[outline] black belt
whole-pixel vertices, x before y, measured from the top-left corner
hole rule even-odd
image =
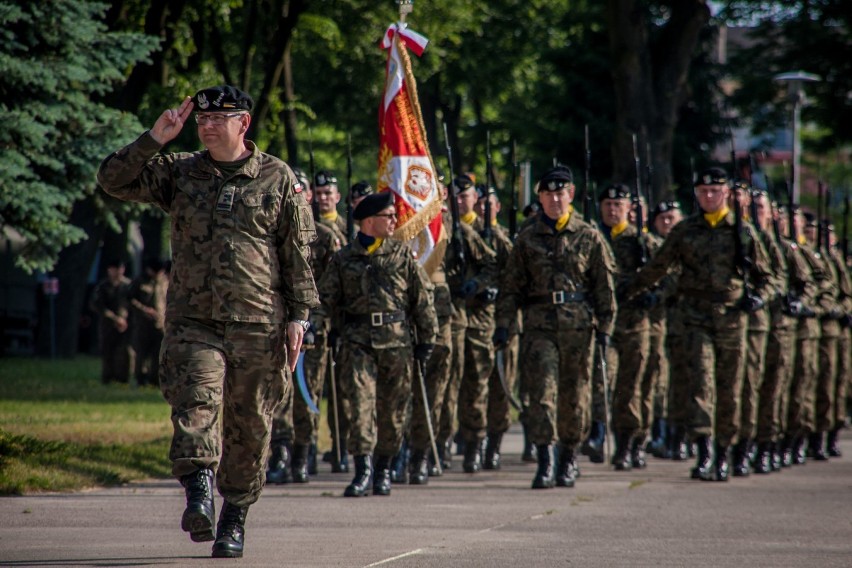
[[[742,297],[743,293],[742,289],[727,291],[708,291],[691,288],[680,288],[677,292],[681,295],[691,298],[718,304],[726,304],[737,301]]]
[[[574,303],[586,301],[586,294],[582,292],[555,291],[550,294],[529,296],[526,299],[526,305],[559,305],[567,303]]]
[[[387,324],[404,321],[406,320],[406,313],[403,311],[396,311],[392,312],[374,312],[367,314],[358,314],[344,313],[344,324],[369,324],[375,327],[381,326]]]

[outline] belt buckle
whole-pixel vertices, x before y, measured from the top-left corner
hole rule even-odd
[[[382,326],[384,322],[383,321],[383,312],[372,312],[371,315],[371,325],[375,327],[378,326]]]
[[[556,291],[552,293],[552,303],[555,305],[559,305],[564,304],[566,300],[564,291]]]

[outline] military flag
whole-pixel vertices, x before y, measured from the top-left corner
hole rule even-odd
[[[442,202],[434,166],[429,150],[408,49],[420,57],[428,42],[426,38],[408,29],[404,22],[390,25],[381,42],[381,47],[388,51],[385,88],[379,109],[379,124],[380,136],[377,191],[393,191],[398,218],[395,238],[411,242],[421,264],[430,273],[441,260],[446,244],[446,237],[443,230],[441,212]]]

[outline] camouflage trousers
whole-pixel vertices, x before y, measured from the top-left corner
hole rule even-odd
[[[489,386],[489,378],[494,367],[493,328],[485,329],[467,328],[465,336],[464,370],[459,387],[458,404],[458,415],[459,427],[462,437],[466,442],[475,443],[485,438],[488,426],[487,420],[488,412]]]
[[[326,417],[332,438],[333,444],[337,444],[334,440],[335,436],[339,435],[341,452],[346,450],[351,426],[352,405],[349,395],[350,390],[347,381],[342,374],[342,369],[340,361],[334,361],[334,350],[328,349],[324,377],[320,379],[322,384],[326,384],[326,392],[328,400]],[[334,387],[331,386],[334,381]]]
[[[684,343],[688,376],[692,379],[691,391],[693,414],[690,419],[689,430],[693,438],[704,436],[713,437],[721,446],[728,446],[737,441],[740,423],[740,400],[746,356],[747,317],[745,313],[735,311],[727,312],[723,306],[718,308],[709,321],[702,324],[684,322]]]
[[[451,352],[452,346],[452,330],[450,318],[439,320],[439,330],[434,350],[424,369],[424,379],[426,387],[431,422],[436,436],[436,444],[440,444],[437,429],[440,423],[446,393],[450,375]],[[412,386],[412,411],[409,441],[413,450],[422,451],[429,450],[431,446],[422,393],[420,385],[416,381]]]
[[[667,419],[672,426],[686,428],[690,422],[691,394],[692,385],[689,374],[687,356],[685,351],[684,334],[669,332],[666,338],[666,344],[669,362],[669,380],[667,398]]]
[[[110,322],[102,323],[100,329],[101,373],[102,382],[106,384],[111,382],[128,383],[131,369],[130,333],[126,331],[119,333]]]
[[[576,330],[542,331],[525,329],[522,340],[520,369],[521,379],[528,388],[530,403],[528,424],[530,441],[536,445],[549,444],[558,440],[564,447],[575,448],[588,434],[590,419],[591,387],[591,374],[594,346],[593,328]]]
[[[284,399],[290,387],[289,371],[286,366],[285,329],[284,325],[217,321],[178,317],[167,321],[161,359],[161,390],[170,407],[174,432],[170,452],[173,474],[178,478],[202,468],[218,470],[217,483],[220,494],[231,503],[238,506],[250,505],[258,499],[263,488],[273,412]]]
[[[793,371],[790,385],[787,395],[787,421],[785,431],[788,435],[795,437],[806,435],[815,430],[815,411],[814,406],[815,386],[818,369],[818,354],[819,338],[797,338]]]
[[[768,331],[754,330],[750,329],[747,333],[747,340],[746,369],[742,386],[740,413],[741,411],[739,437],[743,440],[755,439],[757,432],[759,398],[765,373],[765,365],[768,336]]]
[[[782,422],[782,418],[786,416],[787,409],[784,402],[788,400],[786,394],[789,390],[790,381],[792,377],[793,363],[796,345],[794,329],[776,327],[768,333],[765,360],[765,369],[758,397],[758,406],[757,423],[755,436],[757,443],[775,442],[784,428]]]
[[[665,320],[652,325],[649,335],[649,343],[648,358],[642,382],[642,414],[643,430],[647,433],[653,420],[657,418],[665,419],[667,415],[667,397],[669,381],[669,363],[665,345],[666,331]]]
[[[132,344],[135,355],[134,374],[138,386],[151,385],[156,387],[159,383],[159,359],[163,336],[163,331],[152,326],[147,326],[134,329]]]
[[[378,456],[395,456],[401,447],[406,425],[406,415],[411,399],[413,353],[410,346],[398,348],[377,349],[345,341],[341,353],[341,381],[345,386],[345,395],[350,404],[350,427],[348,445],[349,452],[354,455],[374,454]]]
[[[847,417],[847,397],[850,391],[850,382],[852,382],[852,329],[841,330],[838,340],[838,363],[837,386],[835,394],[835,401],[834,418],[835,428],[839,428],[844,424]]]
[[[835,399],[837,386],[838,352],[838,339],[837,335],[829,336],[824,335],[819,339],[818,350],[818,371],[815,386],[815,421],[814,425],[817,432],[825,432],[835,429]]]
[[[487,427],[488,434],[501,434],[507,432],[511,424],[511,404],[499,377],[495,356],[495,363],[489,378],[488,390]],[[518,371],[518,359],[520,343],[519,334],[512,334],[503,352],[506,387],[514,394]]]
[[[647,424],[643,424],[643,410],[648,411],[648,405],[642,404],[648,400],[643,398],[643,379],[645,372],[649,342],[649,330],[645,329],[634,331],[616,331],[613,337],[613,344],[608,353],[608,374],[612,387],[612,419],[614,432],[632,437],[647,437]]]
[[[273,420],[272,433],[272,442],[276,444],[293,443],[303,445],[309,445],[316,442],[319,422],[319,415],[311,413],[296,384],[296,377],[293,376],[293,385],[290,394],[280,406],[276,409]],[[305,381],[313,401],[318,407],[322,396],[323,379],[325,375],[328,350],[322,337],[318,337],[317,346],[304,351],[304,361]]]
[[[447,442],[453,437],[458,409],[458,399],[461,380],[464,373],[466,326],[456,325],[454,319],[451,328],[451,345],[449,376],[445,395],[439,419],[439,424],[437,425],[439,445]]]

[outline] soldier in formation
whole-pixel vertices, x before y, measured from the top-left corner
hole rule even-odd
[[[125,263],[118,258],[107,261],[107,275],[94,289],[90,302],[92,311],[98,314],[101,358],[101,378],[104,385],[113,382],[128,383],[131,362],[129,322],[130,309],[129,294],[131,281],[125,275]]]

